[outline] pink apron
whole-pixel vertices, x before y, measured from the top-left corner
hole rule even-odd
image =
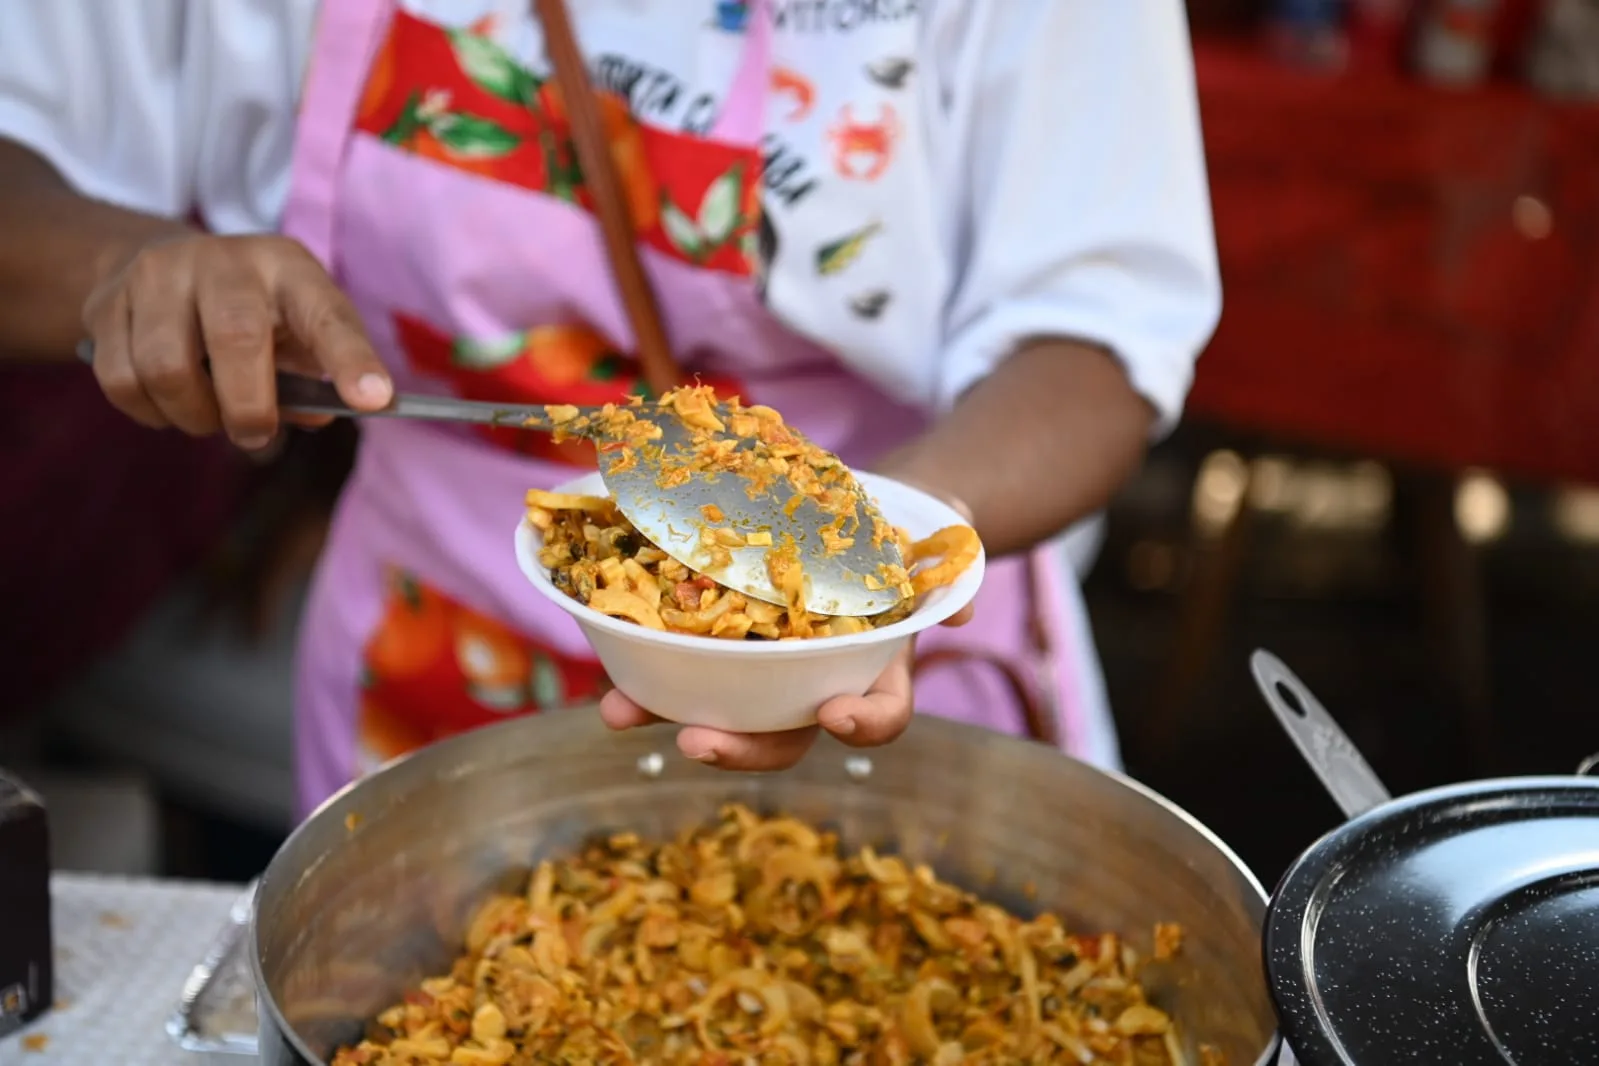
[[[323,261],[354,300],[399,387],[502,401],[600,403],[636,388],[631,332],[604,260],[598,225],[571,156],[559,95],[473,29],[451,32],[398,10],[392,0],[340,0],[324,4],[303,102],[285,228]],[[570,480],[586,460],[528,432],[493,438],[449,427],[370,423],[310,593],[297,666],[297,753],[302,811],[391,755],[499,717],[589,701],[605,681],[571,619],[526,586],[509,548],[526,489]],[[752,18],[716,123],[703,138],[643,127],[611,98],[602,110],[674,353],[688,372],[780,410],[814,439],[862,469],[924,428],[924,416],[891,400],[822,348],[782,327],[764,309],[757,293],[759,149],[767,96],[770,19]],[[1017,678],[1050,709],[1052,733],[1071,751],[1081,716],[1063,649],[1074,647],[1057,584],[1068,579],[1054,550],[992,562],[970,626],[927,633],[919,650],[935,654],[918,676],[918,709],[1017,734],[1025,729]],[[699,205],[718,183],[736,183],[739,212],[715,243],[686,249],[674,236],[669,204]]]

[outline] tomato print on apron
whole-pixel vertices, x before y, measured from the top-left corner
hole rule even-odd
[[[399,388],[500,402],[595,404],[647,393],[554,79],[537,74],[503,47],[489,22],[453,28],[412,15],[391,0],[328,0],[323,7],[303,102],[285,228],[324,262],[355,303]],[[594,466],[589,447],[526,431],[485,431],[381,421],[369,424],[311,589],[296,668],[296,739],[302,812],[357,775],[417,746],[503,717],[592,702],[607,685],[571,619],[527,586],[510,549],[527,488],[555,486]],[[769,64],[771,21],[754,5],[729,45],[737,49],[717,120],[703,136],[653,127],[632,115],[621,97],[600,93],[605,129],[675,356],[687,374],[747,401],[774,406],[821,444],[862,468],[924,428],[924,417],[853,374],[830,353],[779,324],[761,304],[761,138],[769,95],[791,107],[790,78]],[[917,707],[1004,731],[1049,736],[1073,750],[1075,685],[1070,684],[1069,615],[1050,583],[1064,580],[1058,555],[1046,551],[991,563],[972,626],[925,635]]]

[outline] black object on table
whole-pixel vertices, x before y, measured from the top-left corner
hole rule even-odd
[[[50,920],[49,843],[46,811],[41,797],[0,769],[0,1038],[17,1030],[48,1010],[53,1000],[52,940]]]

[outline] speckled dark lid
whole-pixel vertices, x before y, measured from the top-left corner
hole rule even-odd
[[[1599,1063],[1599,780],[1550,777],[1481,782],[1409,795],[1346,823],[1312,846],[1285,874],[1267,914],[1264,947],[1269,983],[1285,1036],[1304,1066],[1385,1066],[1389,1064],[1564,1066]]]

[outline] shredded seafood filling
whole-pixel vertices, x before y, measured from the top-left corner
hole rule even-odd
[[[732,548],[764,548],[767,573],[786,604],[778,606],[755,600],[679,563],[641,534],[609,498],[529,490],[526,499],[528,519],[545,539],[539,557],[557,588],[596,611],[657,630],[730,639],[793,639],[846,635],[897,622],[911,614],[919,595],[953,583],[975,562],[982,545],[974,528],[955,524],[917,542],[866,507],[853,477],[838,459],[785,425],[777,411],[761,406],[743,407],[736,398],[718,405],[709,386],[674,389],[655,403],[605,407],[597,416],[583,416],[573,407],[548,407],[559,437],[587,428],[595,418],[609,441],[599,450],[612,471],[627,469],[661,434],[654,416],[678,417],[693,433],[693,453],[664,464],[660,487],[668,490],[685,482],[697,470],[743,476],[752,499],[783,479],[795,489],[790,506],[810,497],[829,519],[816,533],[829,554],[852,546],[863,510],[870,515],[872,543],[896,542],[908,569],[885,565],[882,572],[862,578],[873,590],[898,589],[901,599],[891,610],[866,618],[828,616],[807,610],[803,559],[791,538],[775,542],[769,532],[742,532],[719,525],[727,520],[714,505],[703,507],[699,543],[715,570],[730,565]],[[755,440],[758,448],[734,448],[739,439]]]
[[[789,506],[797,507],[808,497],[830,518],[823,535],[840,550],[847,547],[865,501],[853,476],[838,457],[815,444],[784,422],[778,411],[762,405],[744,406],[736,396],[720,402],[710,386],[685,386],[668,391],[651,404],[636,396],[626,405],[609,404],[591,416],[568,404],[545,407],[557,441],[586,433],[598,433],[605,441],[598,449],[611,472],[632,468],[640,451],[661,448],[659,418],[676,419],[690,435],[686,452],[658,456],[662,470],[656,484],[664,490],[682,485],[697,473],[727,473],[744,479],[746,494],[753,499],[771,491],[778,482],[787,482],[794,494]]]
[[[950,527],[918,543],[904,538],[904,557],[917,562],[937,558],[932,565],[911,571],[908,582],[915,593],[884,613],[864,618],[830,616],[806,610],[803,564],[791,541],[769,546],[766,564],[774,585],[788,602],[786,607],[766,603],[726,587],[675,560],[640,534],[609,498],[528,491],[528,520],[544,536],[538,559],[558,589],[596,611],[657,630],[730,639],[781,639],[838,636],[891,624],[911,615],[918,595],[954,581],[977,556],[976,534],[967,527]],[[736,533],[707,527],[701,538],[727,551]]]
[[[543,1063],[685,1066],[863,1066],[1052,1063],[1178,1066],[1186,1061],[1168,1016],[1145,999],[1138,956],[1116,934],[1073,935],[1050,913],[1027,921],[938,880],[929,869],[866,849],[844,858],[833,835],[790,818],[763,818],[730,804],[716,822],[655,846],[627,832],[592,842],[574,859],[540,863],[523,895],[494,895],[478,909],[465,935],[466,954],[377,1017],[364,1041],[336,1052],[332,1066],[520,1066]],[[1155,959],[1181,951],[1181,929],[1163,924],[1154,931]],[[1201,1064],[1220,1066],[1220,1054],[1202,1047]]]

